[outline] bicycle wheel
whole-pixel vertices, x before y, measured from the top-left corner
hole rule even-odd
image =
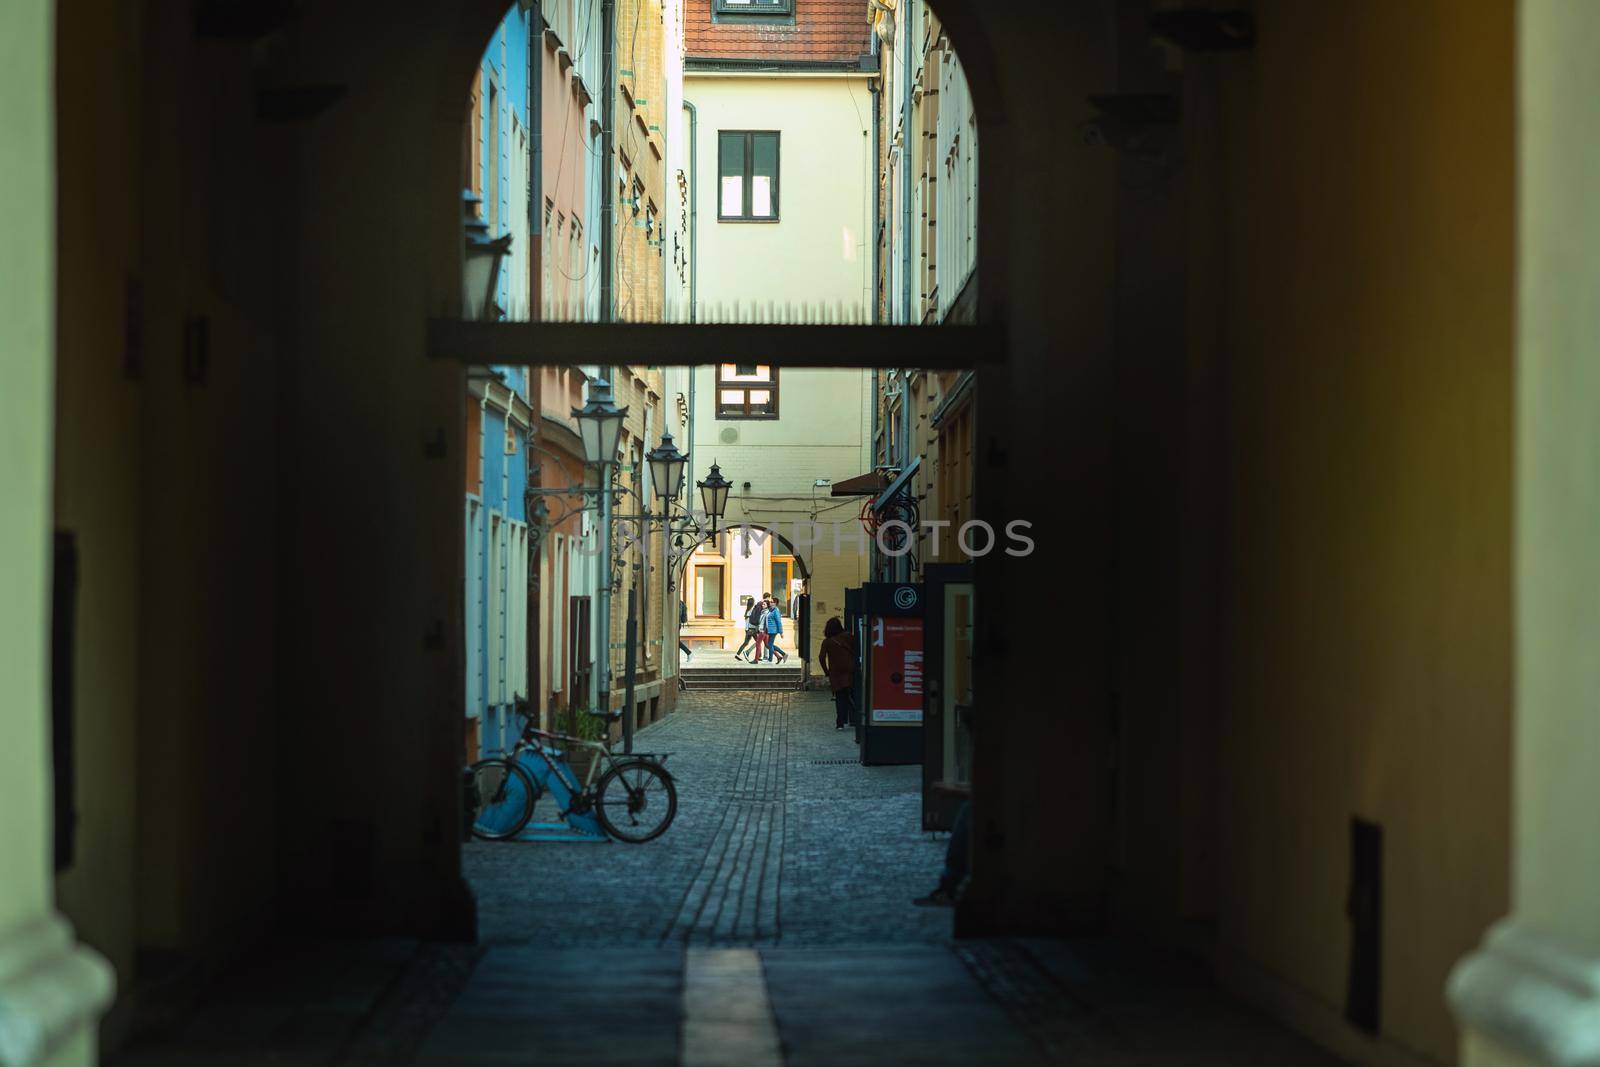
[[[601,779],[597,788],[597,815],[604,829],[614,838],[629,843],[644,843],[657,837],[669,827],[676,814],[676,792],[671,776],[657,764],[643,760],[631,760],[614,765]]]
[[[474,790],[477,801],[477,809],[472,828],[473,835],[485,840],[503,840],[519,834],[530,819],[539,792],[535,783],[523,768],[505,758],[487,758],[472,765]]]

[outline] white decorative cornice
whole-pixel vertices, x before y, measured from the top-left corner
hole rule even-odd
[[[1584,954],[1509,919],[1492,926],[1480,948],[1457,964],[1447,983],[1447,998],[1461,1024],[1549,1067],[1600,1067],[1600,956]]]

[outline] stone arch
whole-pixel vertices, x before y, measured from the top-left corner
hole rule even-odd
[[[440,249],[457,268],[452,276],[435,276],[430,306],[459,309],[462,243],[457,232],[460,222],[460,191],[454,177],[460,173],[463,138],[460,126],[473,77],[485,46],[515,0],[466,0],[451,7],[456,17],[438,57],[437,115],[455,119],[435,124],[432,148],[439,156],[455,162],[448,185],[443,183],[428,200],[441,208],[432,214],[449,228],[434,227]],[[1003,158],[1007,128],[996,53],[981,23],[982,0],[940,0],[930,3],[959,54],[971,93],[982,149],[987,158]],[[978,280],[979,319],[994,319],[1000,312],[999,296],[1007,259],[1008,219],[1002,207],[1008,200],[993,184],[1003,178],[999,167],[981,172],[978,187],[978,254],[974,275]],[[447,232],[451,241],[447,250],[442,240]]]

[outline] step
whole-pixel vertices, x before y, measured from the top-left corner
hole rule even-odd
[[[782,682],[786,684],[797,684],[803,679],[800,673],[772,673],[717,672],[693,673],[685,672],[680,675],[687,682],[731,682],[755,684],[766,682]]]
[[[772,677],[799,679],[802,675],[800,668],[765,668],[761,669],[751,668],[744,669],[732,668],[706,668],[702,669],[680,669],[681,676],[688,678],[749,678]]]
[[[760,681],[712,680],[696,680],[684,679],[684,686],[686,690],[775,691],[792,691],[799,689],[798,680],[788,681],[771,679]]]

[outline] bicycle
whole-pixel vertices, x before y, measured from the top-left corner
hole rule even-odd
[[[662,765],[671,753],[632,753],[618,757],[606,743],[538,729],[530,718],[509,756],[486,758],[471,765],[472,795],[477,805],[472,817],[472,833],[483,840],[508,840],[523,834],[543,793],[549,791],[565,824],[535,824],[533,840],[605,840],[607,836],[628,843],[645,843],[665,833],[675,817],[677,802],[673,779]],[[566,760],[566,750],[575,747],[589,748],[595,754],[581,783]],[[620,719],[621,712],[588,711],[608,725]]]

